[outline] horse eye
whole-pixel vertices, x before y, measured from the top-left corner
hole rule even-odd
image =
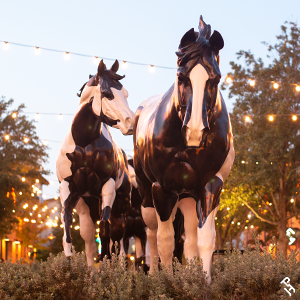
[[[185,81],[186,77],[186,76],[182,73],[181,72],[177,74],[178,77],[178,81],[183,82]]]

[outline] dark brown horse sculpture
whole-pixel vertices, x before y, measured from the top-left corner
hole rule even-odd
[[[143,218],[148,228],[147,237],[149,242],[151,259],[150,272],[153,271],[154,256],[159,255],[162,263],[167,266],[171,265],[174,246],[174,233],[173,222],[177,209],[180,209],[184,217],[185,239],[184,252],[186,258],[192,259],[199,254],[203,261],[204,268],[208,276],[207,281],[211,282],[210,270],[212,255],[215,244],[215,216],[218,209],[223,182],[228,176],[234,160],[233,138],[229,116],[224,100],[219,90],[218,86],[221,76],[219,65],[219,51],[225,45],[221,36],[216,30],[212,35],[210,25],[205,24],[201,15],[199,25],[199,33],[191,29],[182,37],[177,54],[178,58],[178,69],[175,82],[165,94],[152,97],[141,104],[137,110],[134,125],[134,164],[139,191],[143,199],[142,208]]]

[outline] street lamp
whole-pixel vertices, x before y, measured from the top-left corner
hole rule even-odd
[[[52,240],[57,237],[55,236],[51,233],[47,238],[50,240],[50,253],[52,253]]]

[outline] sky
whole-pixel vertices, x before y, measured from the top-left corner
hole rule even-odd
[[[212,26],[212,30],[220,31],[226,45],[220,52],[222,81],[230,70],[229,61],[236,61],[236,53],[240,50],[250,50],[256,57],[261,57],[266,61],[267,50],[262,41],[272,44],[276,43],[276,37],[281,31],[280,27],[288,20],[299,24],[300,0],[281,1],[277,0],[227,1],[158,0],[146,1],[127,0],[107,1],[92,0],[78,1],[53,0],[49,1],[16,0],[12,1],[0,0],[0,41],[4,41],[108,58],[103,60],[109,69],[115,59],[148,64],[143,66],[126,63],[126,69],[121,62],[118,74],[127,76],[121,82],[129,92],[128,103],[134,113],[140,103],[151,96],[166,92],[174,82],[176,74],[176,53],[181,37],[191,28],[197,29],[200,15],[203,15],[204,21]],[[46,179],[54,183],[43,187],[44,199],[49,199],[59,195],[59,183],[56,176],[56,160],[61,141],[70,129],[73,116],[79,104],[79,99],[76,94],[89,77],[98,71],[93,58],[71,55],[67,61],[62,53],[41,50],[36,56],[34,47],[22,47],[10,44],[4,50],[4,43],[0,42],[0,95],[14,100],[13,109],[23,102],[26,107],[23,112],[31,119],[35,119],[35,113],[39,113],[41,117],[35,123],[37,133],[41,140],[47,140],[49,159],[44,168],[52,172]],[[112,136],[130,157],[133,147],[133,136],[123,136],[119,130],[111,129]],[[233,106],[235,101],[228,99],[225,91],[224,95],[229,111]],[[150,73],[150,64],[156,66],[164,66],[175,69],[154,68]],[[57,118],[59,114],[63,114],[62,119]]]

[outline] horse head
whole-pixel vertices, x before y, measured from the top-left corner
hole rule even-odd
[[[80,104],[90,101],[93,97],[93,109],[95,114],[101,117],[102,121],[103,122],[113,127],[121,130],[122,134],[127,135],[131,135],[133,132],[133,124],[134,114],[129,107],[127,102],[128,92],[119,81],[126,76],[121,76],[116,73],[118,71],[119,65],[117,59],[109,70],[108,70],[102,60],[101,60],[98,67],[98,71],[96,75],[90,77],[89,81],[81,88],[80,99]]]
[[[177,108],[179,112],[179,116],[183,122],[182,131],[187,147],[199,147],[203,136],[203,132],[208,131],[211,118],[215,112],[214,109],[218,93],[218,84],[221,77],[221,73],[219,67],[219,50],[223,48],[224,42],[222,36],[215,30],[211,36],[211,27],[204,22],[202,16],[200,16],[199,29],[199,33],[195,32],[191,29],[185,33],[181,40],[177,54],[178,58],[177,63],[178,67],[175,85],[175,91],[177,91]]]

